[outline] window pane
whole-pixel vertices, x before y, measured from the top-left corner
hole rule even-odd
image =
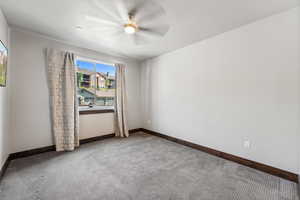
[[[87,90],[84,88],[78,88],[78,101],[80,106],[86,106],[93,105],[95,101],[96,98],[94,93],[92,93],[88,90]]]
[[[76,62],[78,70],[77,71],[77,82],[79,105],[82,106],[88,106],[88,105],[96,107],[110,106],[110,107],[114,105],[115,87],[115,67],[110,65],[95,63],[82,60],[77,60]]]
[[[114,105],[115,87],[115,67],[113,66],[102,64],[98,64],[97,62],[96,67],[96,100],[95,104],[98,106],[112,106]]]
[[[83,106],[86,105],[90,105],[94,104],[95,100],[95,90],[93,87],[93,80],[95,72],[95,65],[92,63],[84,61],[78,60],[77,63],[77,81],[78,95],[79,105]]]

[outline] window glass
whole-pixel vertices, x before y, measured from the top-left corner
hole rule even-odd
[[[78,98],[80,106],[87,106],[93,108],[100,108],[98,109],[110,107],[114,106],[115,86],[115,67],[111,65],[103,64],[96,62],[90,62],[82,60],[77,60],[76,65],[77,63],[77,76]]]

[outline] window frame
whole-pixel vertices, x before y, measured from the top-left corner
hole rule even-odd
[[[94,114],[103,113],[113,113],[115,109],[114,106],[107,106],[107,108],[95,108],[96,106],[95,104],[93,107],[89,107],[85,105],[79,105],[78,103],[79,114],[82,115]],[[111,66],[116,67],[116,65],[112,63],[105,62],[100,60],[92,59],[85,57],[80,56],[76,56],[75,59],[76,75],[77,77],[77,68],[78,70],[77,62],[78,60],[88,62],[93,64],[94,65],[95,73],[96,75],[96,65],[98,64],[102,64]],[[91,79],[90,81],[92,81]],[[95,79],[94,81],[96,81]],[[75,91],[77,92],[77,90]],[[75,94],[77,95],[77,93]],[[77,85],[76,86],[77,88]],[[95,90],[96,92],[96,89]]]

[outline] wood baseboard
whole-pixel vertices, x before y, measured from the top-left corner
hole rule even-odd
[[[95,137],[84,139],[80,140],[80,145],[88,143],[97,141],[106,139],[115,137],[115,136],[114,132],[113,134],[109,134]]]
[[[10,162],[9,158],[7,158],[4,164],[0,169],[0,184],[1,182],[1,181],[8,167]]]
[[[280,169],[260,163],[253,161],[240,157],[227,153],[223,152],[210,148],[193,143],[173,137],[164,134],[149,130],[145,129],[142,129],[143,132],[156,136],[184,145],[193,148],[210,154],[228,160],[256,169],[267,173],[276,176],[292,181],[298,183],[298,178],[300,178],[297,174]]]
[[[89,138],[80,140],[80,144],[84,144],[97,141],[110,138],[115,137],[115,134],[113,133],[111,134],[105,135]],[[141,128],[139,128],[135,129],[129,130],[129,134],[132,134],[138,132],[142,130]]]
[[[49,146],[33,149],[20,152],[13,153],[9,155],[9,160],[13,160],[16,159],[30,156],[39,154],[48,152],[53,151],[55,151],[55,147],[56,146],[53,145]]]
[[[300,173],[298,176],[298,194],[300,200]]]
[[[144,129],[140,128],[136,128],[138,129],[133,129],[129,130],[130,135],[131,134],[135,133],[140,132]]]
[[[30,156],[35,155],[52,151],[55,151],[55,145],[50,145],[52,146],[49,146],[33,149],[20,152],[18,152],[10,154],[8,159],[9,161],[12,160],[16,159]],[[80,145],[88,143],[102,140],[114,137],[115,135],[113,132],[112,134],[104,135],[91,138],[84,139],[80,140]],[[137,128],[139,129],[135,129],[129,130],[129,133],[132,134],[138,132],[142,130],[141,128]]]

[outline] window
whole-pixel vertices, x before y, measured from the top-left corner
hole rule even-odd
[[[76,63],[77,67],[77,93],[80,109],[80,110],[87,109],[99,110],[104,109],[112,109],[114,104],[115,88],[115,68],[113,65],[105,64],[95,61],[91,61],[84,59],[77,59]]]

